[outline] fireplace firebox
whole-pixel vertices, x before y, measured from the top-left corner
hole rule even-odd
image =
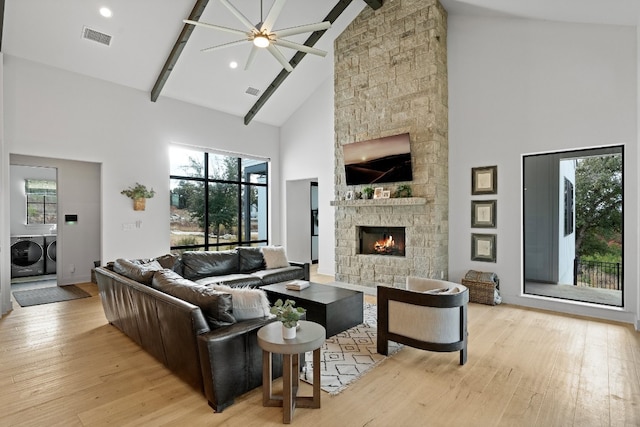
[[[358,254],[374,255],[405,256],[405,227],[390,227],[368,226],[358,226],[359,242]]]

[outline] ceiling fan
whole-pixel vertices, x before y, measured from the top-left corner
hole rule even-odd
[[[286,40],[283,37],[322,30],[330,29],[331,23],[327,21],[274,30],[273,26],[285,4],[287,0],[276,0],[264,20],[256,25],[252,24],[242,13],[227,0],[219,0],[248,30],[247,31],[239,30],[207,23],[184,19],[184,23],[243,36],[243,39],[203,49],[203,52],[213,51],[237,45],[250,41],[253,45],[245,66],[245,71],[249,68],[255,56],[259,49],[266,48],[281,64],[289,73],[294,69],[276,46],[280,46],[324,57],[328,53],[322,50]],[[261,19],[262,17],[262,0],[261,1]]]

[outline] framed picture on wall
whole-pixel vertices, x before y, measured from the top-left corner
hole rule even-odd
[[[475,261],[492,262],[496,263],[496,257],[497,253],[496,246],[496,234],[472,234],[471,243],[471,260]]]
[[[497,200],[473,200],[471,203],[471,228],[496,228],[496,212]]]
[[[490,166],[486,167],[478,167],[472,168],[472,195],[497,194],[497,166]]]

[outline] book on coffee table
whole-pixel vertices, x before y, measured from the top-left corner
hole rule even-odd
[[[296,290],[298,291],[306,288],[310,285],[309,281],[303,280],[294,280],[292,281],[287,283],[286,285],[286,289],[291,290]]]

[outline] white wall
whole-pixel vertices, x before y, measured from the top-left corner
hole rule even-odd
[[[246,127],[241,118],[162,97],[155,103],[151,103],[149,93],[49,67],[4,54],[4,70],[5,152],[10,153],[102,163],[102,261],[106,262],[121,257],[151,257],[169,251],[169,167],[168,146],[174,142],[201,147],[272,158],[270,214],[272,221],[269,237],[276,242],[280,242],[280,204],[272,201],[280,201],[279,128],[255,122]],[[131,200],[120,194],[121,190],[138,181],[155,189],[157,196],[147,201],[146,212],[133,211]],[[142,220],[142,228],[124,232],[122,225]],[[4,248],[9,242],[8,229],[1,237]],[[5,270],[1,281],[9,278]],[[1,189],[5,192],[8,184],[4,182]],[[9,203],[5,195],[2,203]],[[3,166],[9,161],[5,156]]]
[[[450,208],[449,277],[455,281],[460,280],[468,269],[494,271],[499,275],[504,302],[631,322],[636,322],[638,309],[638,191],[637,68],[637,39],[635,27],[571,24],[500,18],[454,16],[449,16],[448,31],[449,108],[449,180]],[[581,303],[553,301],[542,298],[522,295],[522,208],[521,173],[522,155],[540,152],[592,147],[625,143],[625,195],[625,298],[623,310],[600,308]],[[497,263],[470,262],[470,228],[469,224],[470,172],[472,167],[498,164]]]
[[[558,222],[558,284],[574,284],[574,262],[576,254],[575,251],[575,179],[575,160],[560,161],[559,167],[560,171],[559,178],[557,185],[560,191],[558,193],[558,210],[557,214]],[[574,207],[572,211],[573,215],[572,223],[574,224],[573,232],[565,236],[565,197],[564,193],[565,189],[565,177],[573,186],[573,193]]]
[[[334,124],[333,79],[329,77],[318,89],[281,128],[281,139],[282,189],[287,181],[291,181],[317,178],[319,195],[319,253],[318,272],[322,274],[334,275],[335,271],[335,227],[334,223],[335,213],[334,209],[329,202],[334,199]],[[282,210],[288,204],[284,194],[281,202]],[[283,216],[283,225],[288,219]],[[283,241],[289,241],[287,235]]]

